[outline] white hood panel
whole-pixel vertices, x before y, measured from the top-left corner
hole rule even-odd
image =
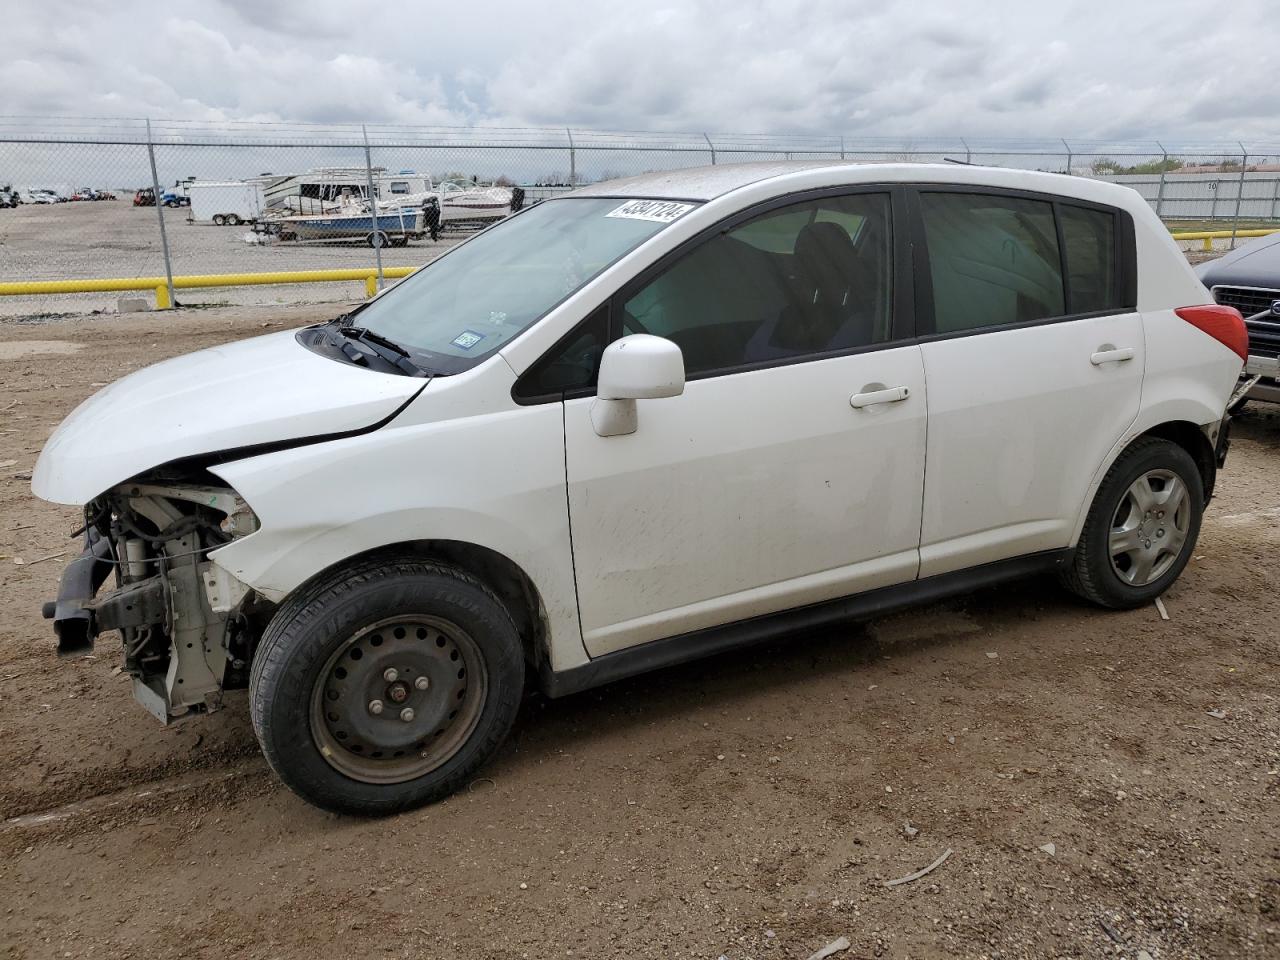
[[[294,331],[285,331],[184,355],[143,369],[109,385],[82,403],[52,434],[33,469],[32,491],[44,500],[79,505],[141,472],[179,458],[247,446],[364,429],[386,418],[424,387],[423,379],[371,371],[319,356],[297,342]]]

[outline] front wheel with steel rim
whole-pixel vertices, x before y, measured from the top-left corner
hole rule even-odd
[[[271,622],[256,653],[250,683],[252,720],[270,766],[293,791],[320,807],[347,813],[386,814],[438,799],[459,788],[498,747],[514,721],[523,687],[524,658],[518,634],[507,609],[481,581],[455,568],[416,558],[367,561],[322,577],[287,599]]]
[[[1204,504],[1204,480],[1195,461],[1183,447],[1158,437],[1144,437],[1133,443],[1109,470],[1096,495],[1071,562],[1062,572],[1066,586],[1091,602],[1110,608],[1131,608],[1149,602],[1172,585],[1187,563],[1198,536]]]

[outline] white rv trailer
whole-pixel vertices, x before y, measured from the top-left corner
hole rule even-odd
[[[190,207],[190,220],[197,222],[211,222],[217,225],[235,225],[254,222],[259,220],[266,205],[262,183],[253,181],[194,181],[189,185]]]

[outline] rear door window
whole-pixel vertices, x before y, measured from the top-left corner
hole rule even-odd
[[[926,192],[919,195],[932,283],[936,333],[948,333],[1033,321],[1066,314],[1066,296],[1052,202],[977,193]]]

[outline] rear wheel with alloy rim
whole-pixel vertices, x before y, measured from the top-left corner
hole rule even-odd
[[[1198,536],[1204,505],[1203,480],[1197,465],[1185,449],[1169,440],[1146,436],[1134,442],[1110,468],[1096,495],[1071,562],[1063,571],[1064,584],[1081,596],[1104,607],[1129,608],[1149,602],[1172,585],[1187,563]]]
[[[421,559],[366,561],[324,577],[298,591],[283,604],[265,633],[254,660],[250,685],[253,726],[270,765],[289,787],[315,805],[347,813],[382,814],[406,809],[441,798],[461,786],[497,748],[514,722],[523,688],[525,658],[510,613],[483,583],[463,571]]]
[[[1113,520],[1108,539],[1113,572],[1126,584],[1140,587],[1148,585],[1163,576],[1181,556],[1190,528],[1191,503],[1186,484],[1172,470],[1156,469],[1145,472],[1131,483],[1122,498]]]

